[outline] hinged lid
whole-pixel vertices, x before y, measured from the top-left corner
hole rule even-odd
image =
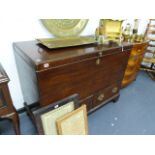
[[[118,45],[116,44],[100,45],[94,44],[82,46],[74,47],[70,47],[59,49],[51,49],[51,50],[37,43],[39,42],[36,41],[24,41],[26,42],[22,42],[14,43],[14,47],[15,51],[19,55],[28,63],[36,68],[37,71],[40,71],[44,70],[58,66],[65,65],[70,63],[74,63],[78,61],[83,61],[90,58],[94,57],[109,55],[120,52],[124,51],[129,50],[132,48],[132,44],[128,43],[123,43]]]

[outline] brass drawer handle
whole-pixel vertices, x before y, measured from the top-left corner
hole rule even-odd
[[[99,57],[96,61],[96,65],[99,65],[100,64],[100,60]]]
[[[115,86],[112,90],[113,93],[116,93],[118,90],[117,86],[116,88]]]
[[[100,94],[97,99],[100,101],[103,101],[104,97],[105,97],[104,94]]]

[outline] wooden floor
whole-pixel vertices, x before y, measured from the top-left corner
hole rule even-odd
[[[155,97],[155,82],[150,79],[145,72],[140,72],[136,81],[134,82],[129,86],[128,87],[121,90],[121,95],[119,101],[115,103],[109,103],[100,109],[93,113],[89,115],[88,119],[89,127],[89,134],[92,135],[154,135],[155,133]],[[26,134],[31,135],[37,134],[37,133],[33,125],[30,120],[25,113],[24,113],[20,115],[21,126],[21,130],[22,134]],[[14,134],[13,127],[12,129],[12,124],[8,121],[1,121],[0,124],[0,130],[1,134],[7,135]]]

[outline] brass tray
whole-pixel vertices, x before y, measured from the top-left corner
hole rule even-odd
[[[95,40],[95,36],[78,36],[80,37],[76,36],[78,37],[71,37],[55,38],[51,38],[41,39],[37,39],[39,43],[45,46],[50,49],[54,49],[58,48],[69,47],[75,46],[84,45],[90,44],[97,43],[96,38]]]
[[[84,29],[88,22],[88,19],[41,19],[41,21],[48,31],[54,35],[54,36],[59,37],[76,36],[80,34]]]

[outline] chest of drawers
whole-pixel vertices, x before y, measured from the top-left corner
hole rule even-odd
[[[133,45],[124,43],[121,45],[109,44],[111,45],[96,45],[94,44],[85,46],[71,47],[73,48],[53,49],[51,50],[37,43],[37,41],[28,41],[22,42],[14,43],[14,48],[16,61],[20,79],[24,98],[25,102],[30,104],[38,101],[41,106],[45,106],[68,96],[72,94],[76,93],[80,95],[80,100],[81,104],[86,104],[89,112],[94,110],[98,108],[109,101],[118,98],[122,80],[124,75],[124,73],[130,53],[132,46]]]
[[[124,77],[122,83],[122,87],[124,87],[128,85],[133,81],[136,80],[137,75],[140,68],[140,66],[144,56],[145,50],[147,48],[148,44],[148,42],[142,42],[144,43],[139,43],[135,44],[137,43],[134,44],[132,49],[131,52],[128,62],[127,68],[126,68]]]

